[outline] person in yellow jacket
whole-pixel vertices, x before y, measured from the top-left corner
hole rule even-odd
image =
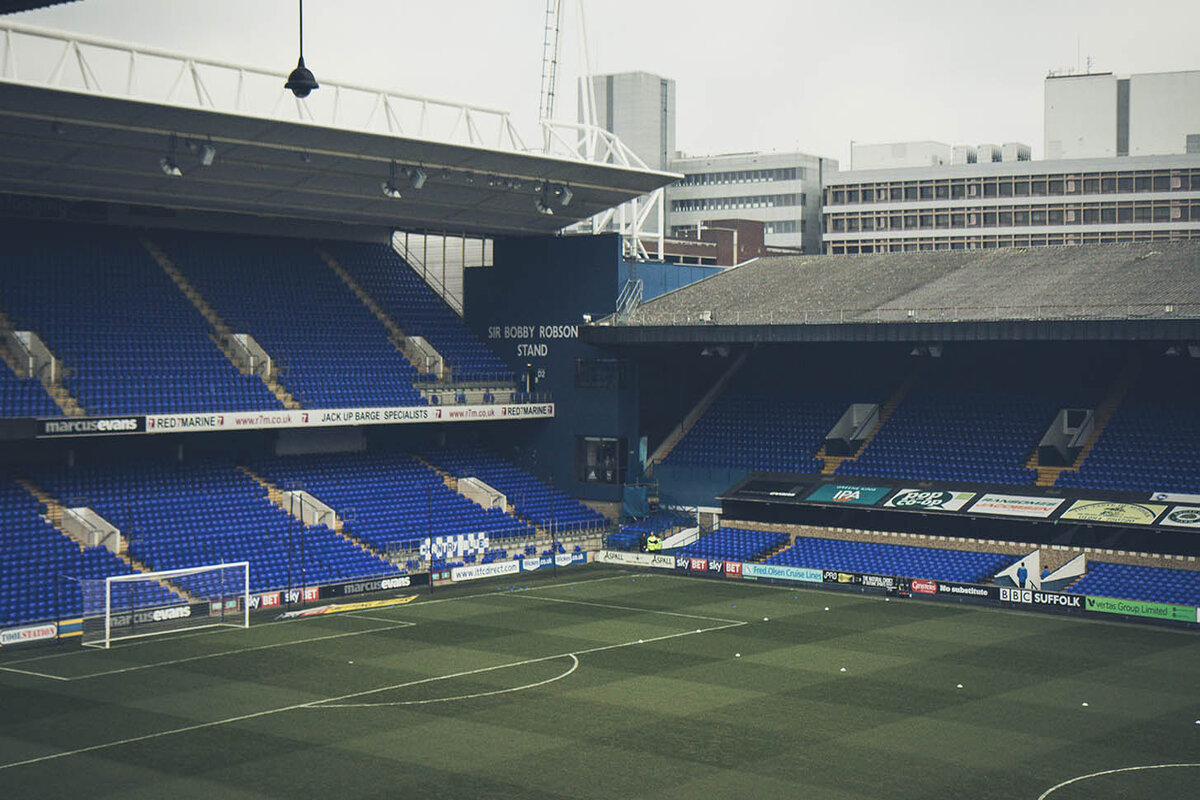
[[[657,533],[651,532],[647,538],[646,548],[647,552],[661,552],[662,548],[662,542]]]

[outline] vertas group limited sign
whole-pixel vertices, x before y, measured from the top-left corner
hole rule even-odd
[[[976,494],[972,492],[968,492],[949,490],[902,488],[884,503],[885,507],[911,510],[951,512],[961,510]]]

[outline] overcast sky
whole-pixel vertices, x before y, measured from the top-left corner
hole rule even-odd
[[[677,147],[691,154],[794,149],[848,161],[849,143],[932,139],[952,144],[1019,141],[1032,145],[1035,159],[1042,156],[1042,89],[1046,71],[1079,67],[1092,55],[1094,71],[1129,73],[1200,69],[1200,0],[1003,0],[841,0],[835,3],[800,0],[584,0],[592,72],[649,71],[677,80]],[[305,5],[305,57],[317,77],[510,110],[526,141],[535,141],[546,0],[309,0]],[[13,20],[287,72],[296,63],[296,0],[83,0],[49,9],[12,15]],[[575,121],[576,78],[585,72],[575,0],[565,0],[557,118]]]

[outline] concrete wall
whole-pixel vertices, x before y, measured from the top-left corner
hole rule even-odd
[[[607,75],[591,76],[598,124],[616,135],[653,169],[666,169],[669,160],[675,149],[675,81],[648,72],[631,72]],[[585,121],[584,92],[580,90],[578,116],[580,122]]]
[[[1046,78],[1044,85],[1044,159],[1112,157],[1117,156],[1117,76],[1110,74],[1078,75]]]
[[[1129,151],[1130,156],[1139,155],[1171,154],[1186,153],[1187,134],[1200,135],[1200,71],[1139,74],[1130,77]]]
[[[950,163],[952,159],[952,149],[950,145],[933,141],[913,141],[878,144],[865,144],[853,143],[852,148],[851,169],[856,170],[882,169],[935,166]]]

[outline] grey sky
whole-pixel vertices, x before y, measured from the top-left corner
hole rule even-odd
[[[588,38],[593,72],[647,70],[677,80],[677,147],[692,154],[794,148],[847,161],[850,139],[868,143],[929,138],[950,143],[1025,141],[1042,156],[1042,83],[1047,70],[1073,67],[1090,53],[1096,71],[1127,73],[1199,69],[1200,2],[1193,0],[1007,0],[1001,3],[966,0],[845,0],[838,2],[763,0],[669,2],[665,0],[586,0]],[[309,0],[305,5],[305,56],[318,79],[337,80],[510,110],[527,141],[534,140],[542,51],[544,0]],[[294,66],[296,54],[296,0],[85,0],[51,9],[14,15],[13,20],[285,71]],[[575,79],[584,71],[576,20],[576,0],[565,0],[558,118],[575,120]]]

